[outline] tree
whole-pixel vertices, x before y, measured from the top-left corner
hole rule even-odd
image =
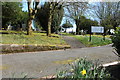
[[[48,21],[50,13],[49,15],[50,5],[50,3],[46,2],[41,8],[42,9],[39,9],[36,15],[36,18],[43,28],[44,30],[48,32]],[[56,32],[56,34],[59,29],[59,26],[61,23],[63,17],[63,13],[64,13],[63,7],[59,8],[61,9],[56,8],[54,12],[53,14],[52,12],[52,16],[51,27],[51,33]]]
[[[14,25],[20,23],[21,25],[22,21],[23,23],[25,19],[24,17],[27,16],[25,14],[27,13],[25,12],[23,12],[22,9],[21,5],[23,5],[19,2],[4,2],[0,3],[2,4],[2,27],[6,29],[5,30],[7,29],[7,25],[9,24]],[[25,15],[25,16],[24,16],[24,15]],[[24,20],[23,20],[23,19],[24,19]]]
[[[60,29],[60,25],[63,18],[64,13],[64,9],[62,8],[60,9],[55,11],[52,18],[52,25],[51,26],[52,32],[58,33],[59,29]]]
[[[109,19],[101,20],[100,24],[105,27],[104,28],[105,34],[107,30],[113,29],[113,25],[111,25],[111,21],[112,23],[111,19],[107,18]]]
[[[104,26],[106,26],[106,22],[108,26],[109,25],[112,25],[115,30],[116,30],[116,28],[119,24],[120,20],[119,15],[120,17],[120,10],[119,12],[120,8],[120,5],[119,7],[120,3],[120,2],[99,2],[101,3],[96,3],[97,5],[95,11],[95,13],[100,20],[101,20],[100,23]]]
[[[89,34],[91,30],[91,26],[97,26],[98,24],[98,22],[96,21],[91,20],[86,18],[85,16],[81,16],[81,20],[80,25],[81,25],[80,30],[85,30],[83,31],[87,30],[88,32]]]
[[[66,29],[69,28],[73,27],[73,26],[70,22],[66,20],[66,23],[63,24],[62,27],[65,28],[65,31],[66,33]]]
[[[27,1],[28,7],[28,15],[29,17],[27,23],[27,35],[31,35],[32,33],[32,21],[34,18],[37,12],[38,5],[40,1],[38,0],[33,0],[33,2],[32,4],[32,0],[27,0],[28,2]],[[31,8],[31,3],[33,6],[33,8]]]
[[[71,19],[74,20],[75,23],[77,28],[76,29],[76,34],[79,35],[80,33],[79,34],[80,28],[81,15],[82,16],[83,16],[85,12],[88,7],[87,6],[88,3],[86,2],[73,2],[75,3],[70,3],[68,4],[70,5],[65,7],[67,11],[66,11],[65,15]]]
[[[60,5],[59,2],[49,2],[49,14],[48,23],[48,27],[47,36],[51,36],[51,30],[52,18],[53,15],[56,10],[57,9],[61,9],[62,7],[61,3]]]

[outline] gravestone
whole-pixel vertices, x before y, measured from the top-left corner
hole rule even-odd
[[[8,25],[7,30],[12,30],[12,26],[10,25]]]
[[[22,30],[24,30],[25,32],[26,28],[26,24],[22,24]]]

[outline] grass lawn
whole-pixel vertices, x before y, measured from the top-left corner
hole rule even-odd
[[[110,38],[109,37],[111,36],[106,36],[105,41],[103,40],[103,36],[101,35],[92,35],[92,39],[90,43],[89,40],[89,35],[81,36],[83,35],[75,35],[71,37],[74,37],[80,41],[81,42],[88,47],[92,47],[105,45],[113,43],[112,42]]]
[[[47,38],[46,33],[41,33],[33,32],[33,34],[31,35],[26,35],[26,32],[16,31],[5,31],[1,30],[0,33],[2,33],[1,37],[2,41],[1,40],[0,44],[22,44],[20,45],[25,44],[32,45],[36,44],[41,45],[66,45],[66,43],[60,36],[56,34],[52,34],[52,37],[48,37]]]

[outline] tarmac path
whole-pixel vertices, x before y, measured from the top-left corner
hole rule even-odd
[[[86,46],[81,43],[81,42],[74,38],[69,36],[63,36],[63,38],[71,47],[72,48],[85,48]]]
[[[89,48],[85,48],[69,49],[65,50],[49,51],[33,52],[19,53],[3,55],[0,55],[0,56],[2,59],[2,69],[1,67],[2,73],[2,77],[5,78],[12,78],[14,73],[15,75],[15,77],[20,78],[21,74],[22,73],[27,74],[29,78],[33,77],[38,78],[48,75],[50,75],[54,74],[58,71],[62,69],[63,70],[64,70],[69,67],[67,64],[68,62],[72,62],[73,61],[77,58],[84,58],[86,55],[87,59],[94,60],[98,60],[99,58],[99,62],[102,63],[112,62],[118,60],[118,58],[113,52],[112,53],[113,49],[110,44],[109,46],[93,47]]]

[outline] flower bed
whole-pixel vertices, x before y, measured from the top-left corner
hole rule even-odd
[[[120,67],[120,61],[118,61],[110,63],[100,65],[96,63],[96,64],[91,61],[86,61],[88,60],[81,58],[83,59],[78,59],[73,63],[69,65],[71,65],[71,69],[63,71],[58,71],[60,72],[56,75],[43,77],[40,79],[38,80],[119,80],[120,78],[120,73],[119,75]]]
[[[60,71],[57,75],[57,78],[69,78],[74,80],[75,79],[91,79],[102,78],[102,79],[106,78],[110,78],[111,77],[109,73],[107,72],[105,67],[100,67],[97,63],[95,64],[92,63],[92,61],[88,61],[85,59],[77,59],[74,64],[73,62],[71,65],[71,69],[69,70],[64,71]]]

